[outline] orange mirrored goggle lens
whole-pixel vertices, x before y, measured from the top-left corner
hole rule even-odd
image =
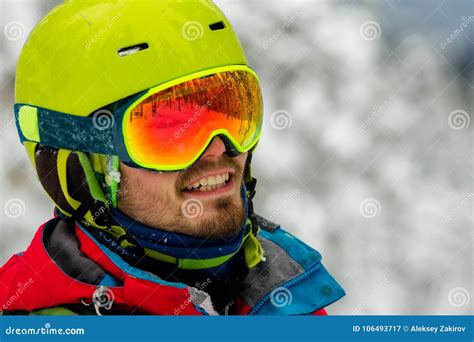
[[[126,141],[127,151],[134,162],[144,167],[166,170],[176,170],[187,167],[193,163],[205,149],[214,135],[225,134],[239,152],[245,152],[249,150],[256,144],[261,130],[263,111],[263,105],[260,87],[256,76],[247,70],[234,70],[221,72],[187,81],[160,91],[147,97],[126,113],[124,119],[124,137]]]

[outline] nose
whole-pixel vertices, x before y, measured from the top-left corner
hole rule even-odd
[[[201,157],[202,158],[208,158],[210,159],[214,158],[219,157],[225,153],[226,151],[226,147],[223,141],[220,137],[216,136],[217,137],[214,137],[209,145]]]

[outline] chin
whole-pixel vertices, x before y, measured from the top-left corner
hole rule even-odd
[[[193,219],[193,223],[195,235],[206,238],[225,238],[236,234],[241,230],[244,217],[244,212],[242,202],[238,204],[230,201],[226,201],[219,204],[219,206],[213,206],[213,209],[205,210],[199,218]]]

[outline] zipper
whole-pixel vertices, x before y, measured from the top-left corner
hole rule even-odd
[[[296,284],[301,281],[308,277],[312,274],[317,270],[319,269],[320,263],[318,262],[317,264],[307,271],[299,276],[296,277],[287,282],[280,286],[285,288],[288,289]],[[269,293],[262,298],[260,302],[256,304],[253,308],[248,314],[249,315],[254,315],[269,301],[271,294],[272,290]]]

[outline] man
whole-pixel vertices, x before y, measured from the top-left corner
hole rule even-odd
[[[211,1],[88,1],[70,0],[54,9],[34,29],[24,47],[17,68],[15,116],[19,134],[44,188],[55,205],[55,217],[41,226],[26,251],[12,257],[0,270],[0,308],[4,314],[99,314],[220,315],[326,314],[324,307],[342,297],[345,292],[323,267],[320,254],[275,224],[254,213],[252,202],[256,183],[251,173],[251,156],[260,136],[263,116],[263,105],[257,76],[248,66],[239,41],[222,12]]]

